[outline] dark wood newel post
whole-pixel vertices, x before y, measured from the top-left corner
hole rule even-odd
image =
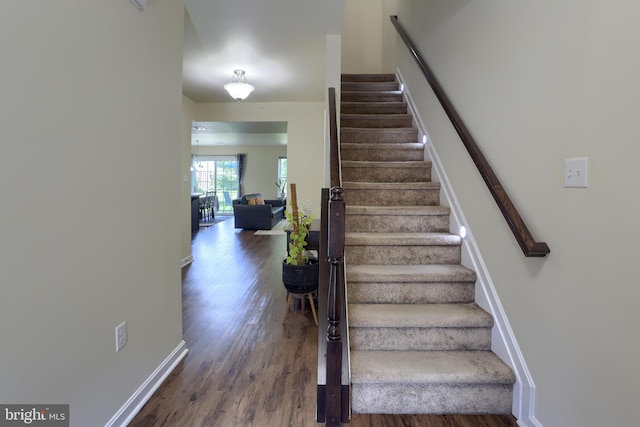
[[[342,294],[344,287],[342,280],[342,265],[344,261],[344,223],[345,207],[342,195],[343,191],[341,187],[332,187],[331,192],[331,198],[329,212],[329,235],[328,258],[330,265],[330,280],[328,292],[327,310],[328,318],[327,341],[327,367],[326,390],[326,426],[340,426],[342,417],[342,358],[341,314],[343,310],[343,304],[344,298]]]

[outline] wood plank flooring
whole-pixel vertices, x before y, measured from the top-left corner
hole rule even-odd
[[[232,218],[207,228],[201,228],[192,241],[193,264],[183,269],[183,335],[190,352],[131,422],[132,427],[152,426],[181,427],[216,426],[300,427],[315,426],[317,329],[307,303],[306,311],[294,310],[287,317],[286,324],[281,324],[286,302],[280,266],[285,250],[285,235],[256,235],[251,231],[234,230]],[[461,415],[425,416],[353,414],[349,427],[518,427],[514,417],[491,415],[465,416]]]

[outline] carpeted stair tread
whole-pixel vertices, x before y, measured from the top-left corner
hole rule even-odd
[[[383,120],[387,118],[407,118],[411,119],[413,116],[409,113],[403,113],[393,114],[383,113],[379,114],[375,113],[346,113],[342,112],[340,116],[341,120],[345,119],[366,119]],[[348,128],[350,126],[344,126]]]
[[[462,240],[460,236],[448,233],[387,233],[365,232],[354,232],[345,234],[345,244],[348,246],[424,246],[459,246]]]
[[[420,143],[394,142],[384,143],[343,143],[341,145],[341,157],[343,161],[425,161],[424,149],[424,145]]]
[[[432,166],[431,162],[425,161],[347,161],[343,160],[341,163],[343,168],[403,168],[407,169],[411,168],[418,169],[430,169]]]
[[[349,265],[347,269],[347,283],[352,282],[368,282],[373,283],[386,282],[395,283],[418,282],[475,282],[476,278],[476,272],[461,265],[440,265],[436,264],[416,265],[383,265],[362,264],[358,265]]]
[[[384,206],[432,206],[439,205],[440,197],[440,183],[422,179],[418,181],[391,182],[343,181],[344,197],[347,205]]]
[[[367,92],[342,91],[341,96],[341,101],[344,102],[403,102],[403,95],[402,91],[396,90],[391,91]]]
[[[450,208],[446,206],[437,205],[439,206],[346,206],[346,211],[347,215],[397,216],[421,216],[444,215],[450,215]]]
[[[484,328],[493,326],[493,317],[474,303],[462,304],[366,304],[356,303],[349,305],[349,328],[444,328]]]
[[[352,383],[433,383],[474,384],[489,384],[493,383],[512,384],[515,380],[515,376],[510,368],[492,352],[486,351],[351,351],[351,358],[352,366],[351,375]]]
[[[391,190],[400,191],[404,189],[411,190],[432,190],[430,189],[439,190],[441,185],[437,182],[410,182],[390,183],[368,182],[343,182],[343,189],[364,190]]]
[[[412,114],[341,114],[340,118],[341,122],[341,125],[350,128],[362,128],[366,129],[377,128],[400,128],[405,127],[410,128],[412,124]]]
[[[398,127],[368,128],[341,127],[340,134],[340,138],[341,144],[346,143],[414,143],[418,142],[418,132],[417,128]]]
[[[342,81],[341,84],[341,91],[348,92],[376,92],[397,91],[399,86],[398,82],[392,81],[379,81],[351,82],[346,82]]]
[[[392,142],[388,143],[341,143],[341,150],[408,150],[417,150],[424,151],[424,144],[420,143],[400,143],[402,142],[395,143]]]
[[[341,82],[396,82],[395,74],[389,74],[391,73],[383,74],[355,74],[345,73],[341,75]]]
[[[382,102],[342,102],[340,108],[342,114],[407,114],[407,102]]]

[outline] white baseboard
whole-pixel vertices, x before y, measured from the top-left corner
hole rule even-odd
[[[492,331],[492,351],[513,369],[516,376],[516,382],[513,389],[513,403],[512,410],[513,414],[518,420],[518,424],[524,427],[542,427],[534,415],[535,407],[535,385],[533,381],[502,306],[488,271],[471,232],[463,240],[462,254],[463,264],[474,270],[477,274],[476,291],[476,303],[491,314],[494,318],[494,327]],[[425,154],[432,163],[432,169],[435,173],[434,180],[440,181],[443,198],[442,204],[450,207],[451,211],[450,230],[457,235],[461,225],[467,224],[461,208],[435,149],[399,70],[396,70],[396,76],[405,89],[404,94],[409,108],[421,136],[426,136]]]
[[[185,341],[181,341],[178,346],[174,349],[138,389],[134,393],[120,409],[105,425],[105,427],[126,427],[167,377],[174,369],[181,360],[185,357],[188,352]]]
[[[532,417],[526,420],[522,419],[518,419],[517,422],[518,426],[523,427],[543,427],[541,423],[534,417]]]
[[[182,259],[181,262],[181,268],[183,268],[188,265],[192,263],[194,260],[193,255],[192,257],[191,255],[187,257]]]

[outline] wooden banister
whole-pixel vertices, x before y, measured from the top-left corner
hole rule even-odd
[[[342,187],[341,179],[339,146],[338,137],[336,99],[335,88],[331,87],[328,92],[329,108],[329,127],[330,149],[330,173],[331,187]]]
[[[320,257],[327,255],[321,267],[318,291],[318,311],[320,315],[318,335],[318,376],[316,421],[332,427],[348,422],[350,418],[350,392],[348,358],[348,331],[346,317],[344,266],[345,238],[345,203],[342,196],[343,192],[341,184],[335,89],[329,88],[329,100],[330,175],[331,189],[322,189]]]
[[[498,206],[526,257],[543,257],[551,252],[546,242],[539,242],[534,239],[525,223],[473,137],[427,64],[420,54],[415,45],[399,22],[397,16],[391,16],[391,21],[427,80],[465,146]]]

